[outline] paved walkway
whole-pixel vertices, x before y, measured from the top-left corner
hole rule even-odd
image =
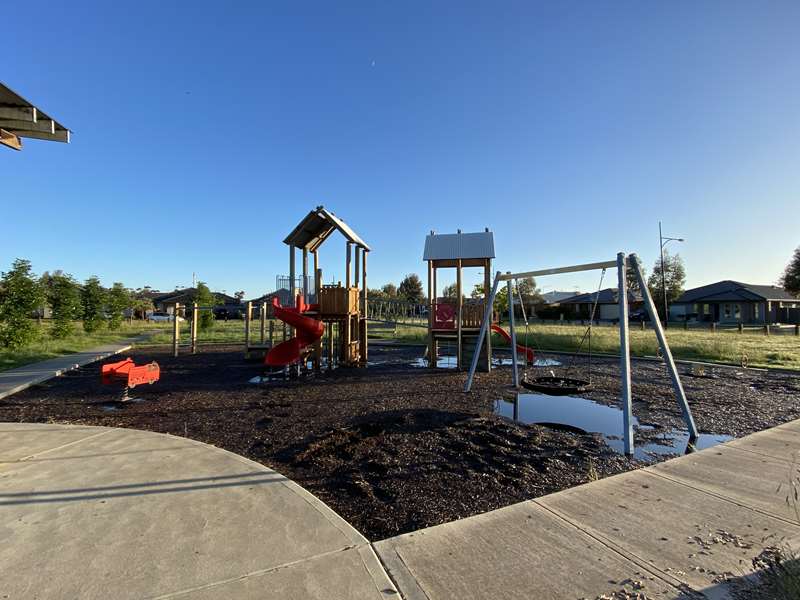
[[[191,600],[276,598],[373,599],[400,598],[366,539],[314,496],[276,472],[229,452],[184,438],[133,430],[80,426],[0,423],[0,596],[7,599],[97,599],[186,598]]]
[[[124,352],[132,348],[133,343],[145,340],[153,334],[153,332],[144,335],[80,352],[70,354],[8,370],[0,371],[0,399],[4,398],[32,386],[84,365]]]
[[[623,597],[622,591],[645,593],[647,598],[690,598],[695,591],[709,598],[727,598],[735,587],[746,584],[741,576],[752,571],[751,560],[765,547],[786,538],[793,547],[800,539],[800,527],[795,511],[786,503],[787,483],[796,471],[792,456],[800,450],[800,420],[687,456],[455,522],[392,538],[375,544],[375,548],[406,600],[515,598],[524,599]],[[732,574],[737,581],[726,582],[725,573]],[[781,482],[785,482],[781,492],[775,491]]]

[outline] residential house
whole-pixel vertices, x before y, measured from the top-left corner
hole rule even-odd
[[[800,323],[800,300],[778,286],[749,284],[730,280],[725,280],[685,291],[681,296],[670,305],[670,319],[730,324]]]
[[[607,288],[596,292],[579,294],[560,300],[559,305],[565,312],[565,316],[576,319],[589,319],[596,303],[596,309],[594,315],[595,321],[617,321],[619,317],[619,297],[617,288]],[[631,312],[635,311],[642,306],[642,297],[640,291],[628,290],[628,307]]]
[[[191,305],[194,301],[197,291],[193,286],[188,288],[178,289],[171,292],[163,292],[153,293],[151,297],[154,306],[155,312],[161,312],[169,314],[174,314],[177,303],[182,306],[181,312],[184,313],[183,308]],[[216,316],[226,316],[239,315],[242,311],[242,304],[239,299],[220,292],[212,292],[215,299],[214,312]]]

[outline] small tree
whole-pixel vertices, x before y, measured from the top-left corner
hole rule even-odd
[[[793,256],[786,268],[780,280],[780,284],[787,292],[795,296],[800,296],[800,246],[794,252]]]
[[[0,281],[0,343],[9,348],[16,348],[29,343],[36,338],[37,331],[32,319],[33,313],[41,307],[44,301],[44,297],[41,286],[32,274],[30,260],[18,259],[13,262],[11,271],[2,274]]]
[[[445,287],[442,292],[443,297],[448,298],[457,299],[457,283],[453,283],[446,286]]]
[[[131,295],[121,282],[115,282],[107,295],[108,328],[113,330],[117,329],[121,326],[124,316],[124,311],[131,307],[132,301]]]
[[[205,282],[198,282],[194,299],[198,306],[211,307],[215,304],[215,298]],[[207,330],[213,327],[214,323],[214,317],[213,310],[200,310],[198,325],[201,330]]]
[[[541,292],[537,286],[534,277],[528,277],[517,281],[517,290],[518,296],[520,296],[525,304],[529,306],[540,302],[543,300]]]
[[[106,299],[106,292],[102,287],[99,280],[95,275],[85,281],[81,294],[82,314],[84,332],[90,333],[99,330],[103,325],[105,320],[103,312]]]
[[[47,287],[47,299],[52,311],[52,321],[51,336],[59,340],[67,337],[73,333],[73,321],[81,317],[81,296],[79,284],[70,276],[57,271],[55,275],[49,276]]]
[[[398,293],[397,287],[392,283],[386,283],[381,289],[387,298],[392,299],[397,297]]]
[[[679,254],[671,255],[665,251],[663,268],[666,287],[667,302],[671,304],[684,292],[685,281],[686,277],[683,262]],[[664,303],[664,287],[662,284],[662,269],[661,258],[656,260],[653,270],[647,281],[648,287],[658,312],[666,317]]]
[[[635,291],[641,291],[639,284],[638,279],[633,268],[632,260],[630,258],[627,262],[626,275],[626,282],[628,290]],[[642,272],[642,276],[645,281],[647,281],[647,276],[645,266],[640,264],[640,268]]]
[[[422,282],[417,274],[412,273],[407,275],[401,282],[398,291],[398,295],[400,298],[412,303],[419,304],[423,303],[424,297]]]

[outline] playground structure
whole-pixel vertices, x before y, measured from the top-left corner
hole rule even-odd
[[[488,331],[492,321],[492,309],[501,282],[506,281],[508,293],[510,335],[512,348],[516,346],[516,338],[513,296],[513,282],[525,278],[602,269],[617,268],[618,274],[617,292],[619,313],[621,388],[625,454],[632,455],[634,450],[632,412],[628,301],[626,274],[629,263],[636,276],[643,298],[645,306],[654,328],[662,356],[669,374],[676,399],[680,407],[691,440],[697,439],[698,433],[680,378],[651,296],[643,276],[638,257],[634,254],[618,253],[616,260],[516,273],[498,271],[484,309],[484,313],[464,391],[470,392],[479,360],[479,348],[489,338]],[[519,369],[517,353],[512,351],[512,384],[515,389],[520,387]]]
[[[319,370],[325,357],[329,370],[335,364],[346,366],[366,366],[368,353],[367,328],[367,258],[370,248],[345,222],[322,206],[318,206],[307,215],[283,241],[289,248],[289,298],[296,299],[293,307],[282,307],[278,301],[273,306],[274,316],[288,324],[293,338],[273,347],[267,354],[265,362],[271,366],[297,365],[299,369],[312,360],[314,370]],[[340,232],[346,241],[345,284],[323,285],[323,272],[320,266],[319,255],[320,247],[336,231]],[[302,289],[296,289],[296,252],[302,250]],[[309,253],[313,259],[313,279],[309,278]],[[312,292],[316,301],[313,305],[306,303]],[[309,287],[313,281],[313,291]]]
[[[493,233],[487,228],[482,232],[471,233],[437,234],[432,231],[426,238],[423,259],[427,262],[428,282],[428,363],[431,368],[436,368],[440,342],[445,341],[455,341],[457,368],[462,369],[465,345],[476,339],[481,328],[484,309],[489,297],[491,263],[495,255]],[[464,301],[462,270],[466,267],[484,268],[484,298]],[[456,298],[438,297],[437,271],[444,268],[456,268]],[[487,371],[491,365],[491,341],[489,336],[483,336],[481,344],[473,344],[474,352],[472,360],[476,366],[480,356],[482,365]]]

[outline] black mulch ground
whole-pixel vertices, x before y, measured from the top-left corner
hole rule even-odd
[[[510,367],[478,375],[473,394],[463,394],[464,373],[410,367],[421,349],[372,346],[370,360],[377,363],[366,370],[344,369],[306,381],[255,386],[247,381],[261,373],[261,365],[243,360],[240,349],[218,347],[173,359],[166,350],[140,349],[132,355],[138,363],[157,359],[163,374],[157,385],[136,387],[134,394],[143,402],[113,403],[120,390],[100,384],[99,363],[35,387],[0,402],[0,421],[61,422],[137,428],[189,437],[222,447],[270,466],[308,488],[373,541],[479,513],[637,467],[642,464],[614,453],[600,437],[512,423],[492,415],[493,402],[508,391]],[[685,376],[684,383],[700,431],[739,436],[800,417],[800,375],[714,369],[703,376]],[[657,430],[682,426],[682,421],[662,365],[638,362],[634,362],[634,413]],[[608,404],[617,403],[619,385],[617,361],[601,360],[593,369],[593,391],[583,395]],[[581,360],[576,375],[586,374]]]

